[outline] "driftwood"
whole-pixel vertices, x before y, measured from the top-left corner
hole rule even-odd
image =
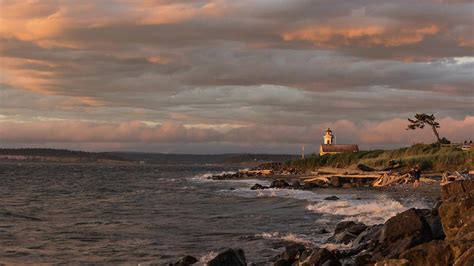
[[[374,187],[380,187],[387,186],[395,184],[404,184],[409,183],[413,180],[410,174],[402,174],[404,175],[392,174],[384,173],[376,180],[372,183],[373,188]]]
[[[274,174],[274,171],[270,169],[265,169],[263,170],[240,170],[239,172],[240,174],[255,175],[270,175]]]
[[[447,172],[443,173],[441,181],[441,185],[444,185],[454,181],[471,179],[470,175],[468,174],[463,174],[457,171],[451,173],[449,172]]]

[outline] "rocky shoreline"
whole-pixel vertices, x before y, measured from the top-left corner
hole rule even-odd
[[[470,266],[474,265],[474,180],[463,180],[449,183],[441,187],[442,200],[437,203],[432,209],[409,209],[389,219],[384,223],[370,226],[354,221],[345,221],[338,223],[332,236],[328,238],[327,244],[332,244],[349,246],[349,248],[330,249],[323,247],[306,246],[302,244],[293,244],[285,246],[285,251],[263,265],[290,265],[421,265],[443,265]],[[246,261],[244,249],[229,249],[209,261],[207,265],[215,266],[220,265],[256,265]],[[181,266],[192,265],[198,262],[197,258],[186,256],[181,259],[168,265]]]

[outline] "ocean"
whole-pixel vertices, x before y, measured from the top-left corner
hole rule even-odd
[[[202,265],[225,248],[242,248],[245,252],[248,262],[263,263],[281,252],[287,242],[297,242],[312,245],[323,245],[330,233],[320,234],[323,228],[331,232],[339,221],[354,220],[369,224],[382,223],[392,216],[410,207],[427,208],[432,207],[430,203],[410,198],[399,198],[388,192],[363,189],[318,189],[311,191],[281,189],[249,190],[254,183],[269,184],[268,180],[215,181],[206,179],[210,175],[239,169],[234,167],[175,165],[99,165],[59,164],[0,164],[0,263],[55,263],[145,264],[149,263],[164,264],[175,261],[185,255],[196,256]],[[341,200],[331,201],[323,199],[335,195]]]

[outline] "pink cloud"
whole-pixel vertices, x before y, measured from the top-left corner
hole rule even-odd
[[[362,145],[374,147],[388,144],[401,146],[419,142],[430,143],[436,141],[429,128],[413,131],[406,130],[407,123],[406,119],[396,118],[379,122],[366,122],[359,125],[347,120],[340,120],[330,123],[308,126],[290,126],[286,125],[276,126],[253,125],[221,131],[209,128],[186,127],[181,124],[171,123],[166,123],[156,126],[151,126],[139,121],[133,121],[115,124],[111,123],[98,123],[75,121],[58,121],[4,122],[0,123],[0,137],[3,142],[12,143],[153,143],[231,143],[242,145],[254,143],[272,146],[279,143],[282,145],[293,144],[297,145],[302,143],[317,144],[321,143],[323,131],[330,126],[336,134],[338,143],[357,143]],[[469,139],[473,139],[474,125],[474,116],[467,116],[459,121],[448,116],[439,120],[441,125],[440,134],[455,142],[459,142]]]

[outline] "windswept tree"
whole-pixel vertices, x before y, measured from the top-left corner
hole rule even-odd
[[[429,125],[432,129],[437,139],[438,144],[439,143],[443,142],[442,141],[437,130],[437,128],[441,128],[438,122],[436,122],[436,118],[435,118],[434,114],[429,115],[424,113],[420,113],[422,114],[416,114],[414,118],[415,119],[407,118],[410,123],[407,128],[407,130],[414,130],[418,128],[422,128],[421,129],[425,127],[425,125]]]

